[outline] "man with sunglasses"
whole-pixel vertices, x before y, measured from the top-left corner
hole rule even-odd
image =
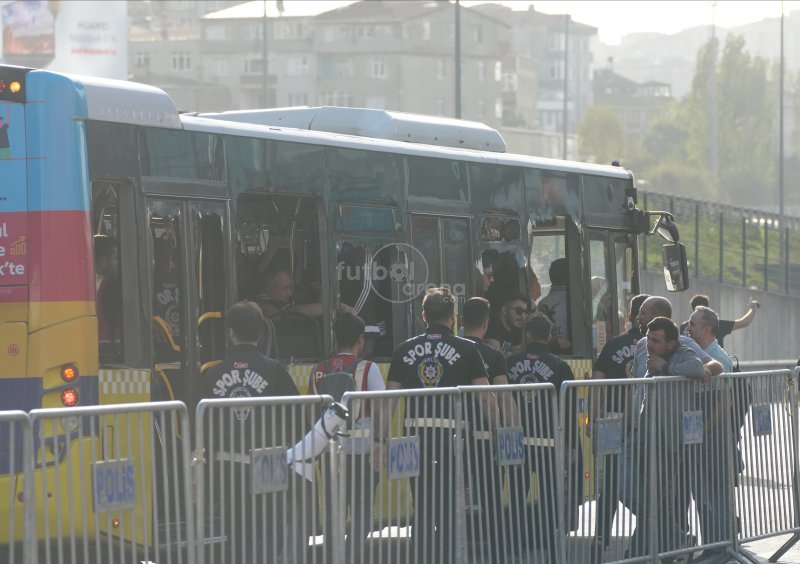
[[[522,351],[522,333],[521,329],[525,321],[528,304],[520,294],[513,294],[503,300],[498,315],[492,315],[485,338],[486,343],[506,355]]]

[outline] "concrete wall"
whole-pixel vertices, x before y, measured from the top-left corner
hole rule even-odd
[[[701,280],[690,280],[690,287],[687,291],[679,293],[667,293],[661,272],[643,272],[641,276],[642,292],[668,297],[673,305],[673,317],[676,322],[685,321],[690,316],[691,310],[689,303],[693,295],[699,293],[709,295],[710,305],[724,319],[737,319],[746,313],[750,295],[761,303],[761,308],[757,310],[754,320],[748,327],[734,331],[731,335],[725,338],[725,348],[728,353],[736,355],[740,360],[762,360],[797,359],[800,355],[800,297],[750,290],[746,288]]]

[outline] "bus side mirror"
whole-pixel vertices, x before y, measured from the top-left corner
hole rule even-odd
[[[682,244],[677,243],[662,245],[662,258],[665,281],[667,290],[671,292],[677,292],[686,290],[689,286],[688,279],[688,265],[685,248]]]

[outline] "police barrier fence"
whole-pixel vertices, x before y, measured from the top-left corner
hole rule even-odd
[[[336,473],[335,468],[326,467],[325,461],[335,464],[334,456],[323,457],[322,473],[326,478],[318,479],[315,457],[328,447],[335,434],[335,425],[325,428],[327,409],[333,402],[330,396],[285,397],[202,400],[197,406],[195,423],[196,443],[194,462],[197,493],[198,561],[205,564],[282,562],[287,563],[302,563],[320,560],[315,550],[317,536],[322,534],[321,507],[337,507],[336,491],[327,477]],[[321,561],[332,562],[332,557],[324,553],[333,548],[331,543],[325,543]],[[318,496],[313,484],[320,484]]]
[[[7,527],[8,546],[0,548],[0,560],[11,563],[24,562],[35,562],[36,554],[36,546],[32,535],[25,535],[26,531],[32,528],[35,505],[30,501],[34,499],[32,480],[23,479],[21,491],[15,476],[20,473],[30,477],[32,470],[32,458],[30,450],[33,442],[30,421],[26,413],[21,411],[0,412],[0,508],[4,508]]]
[[[195,544],[189,465],[190,431],[186,406],[179,402],[165,402],[34,410],[29,413],[30,464],[25,473],[25,504],[33,513],[25,518],[26,562],[93,562],[116,563],[148,562],[192,564]],[[39,471],[34,481],[34,467]]]
[[[703,550],[703,557],[749,562],[749,555],[740,547],[743,542],[797,531],[797,457],[796,408],[797,384],[789,371],[719,375],[706,383],[673,376],[642,380],[613,380],[565,383],[562,389],[563,440],[568,445],[569,405],[588,418],[596,495],[583,502],[577,527],[570,535],[568,561],[602,562],[647,560],[688,555]],[[573,504],[568,486],[565,510],[568,514]],[[580,466],[575,468],[574,480],[579,479]]]
[[[343,399],[354,418],[348,424],[343,439],[338,442],[341,498],[337,523],[349,523],[342,562],[486,562],[533,561],[562,562],[560,491],[552,485],[558,481],[557,400],[552,384],[510,386],[471,386],[449,389],[346,393]],[[379,450],[370,460],[370,451],[377,441]],[[345,539],[344,526],[337,533],[339,539]]]

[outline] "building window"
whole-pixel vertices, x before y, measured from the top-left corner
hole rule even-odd
[[[215,73],[217,77],[226,77],[228,74],[228,60],[217,60],[215,63]]]
[[[244,61],[244,74],[249,75],[262,74],[263,68],[262,60],[260,59],[251,58]]]
[[[565,35],[562,33],[553,33],[548,35],[547,40],[547,47],[548,51],[564,51],[565,45]]]
[[[368,108],[381,110],[386,109],[386,99],[381,96],[371,96],[366,98],[366,107]]]
[[[289,93],[287,97],[287,106],[308,106],[308,92],[296,92],[294,93]]]
[[[336,62],[336,76],[339,78],[352,78],[354,74],[353,61],[349,58],[339,58]]]
[[[171,52],[171,71],[184,71],[191,70],[191,52]]]
[[[274,37],[279,40],[286,39],[299,39],[307,37],[307,25],[303,23],[278,22],[274,27]]]
[[[444,99],[439,97],[436,101],[436,109],[435,111],[436,115],[444,115],[445,113],[445,106]]]
[[[564,79],[564,61],[555,61],[550,64],[548,70],[548,74],[549,78],[554,79]]]
[[[375,34],[375,27],[372,25],[356,25],[356,40],[369,40],[374,38]]]
[[[287,76],[307,76],[310,72],[309,60],[307,56],[296,56],[287,58]]]
[[[263,35],[263,28],[261,23],[249,23],[243,25],[241,29],[242,36],[241,39],[246,40],[251,40],[262,39]]]
[[[443,80],[445,77],[445,61],[442,59],[437,59],[436,64],[436,78],[439,80]]]
[[[485,62],[483,61],[478,61],[477,63],[477,67],[478,81],[484,81],[485,79]]]
[[[324,91],[319,94],[320,105],[327,106],[355,107],[355,99],[353,93],[349,91]]]
[[[473,39],[475,43],[481,43],[483,40],[483,30],[482,26],[478,25],[473,28]]]
[[[136,67],[149,67],[150,63],[150,52],[136,52],[134,56],[134,63]]]
[[[478,105],[477,109],[478,113],[478,117],[481,118],[485,117],[485,100],[482,99],[478,101]]]
[[[387,75],[385,61],[381,58],[373,58],[370,60],[369,73],[370,78],[386,78]]]
[[[205,30],[205,39],[213,41],[226,39],[226,27],[223,25],[208,25]]]
[[[497,119],[502,119],[503,115],[503,102],[501,98],[496,98],[494,108],[494,117]]]
[[[505,72],[502,76],[502,81],[501,92],[516,92],[518,88],[518,77],[516,73],[512,72]]]
[[[422,22],[422,39],[425,40],[430,40],[431,36],[431,22],[426,20]]]
[[[502,64],[500,61],[496,61],[494,67],[494,80],[499,83],[502,79]]]

